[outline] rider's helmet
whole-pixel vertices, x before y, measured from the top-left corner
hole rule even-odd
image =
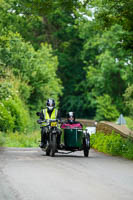
[[[73,112],[68,112],[67,115],[67,119],[69,123],[74,123],[75,119],[75,113]]]
[[[48,109],[49,111],[50,109],[50,111],[54,109],[55,105],[55,103],[54,99],[48,99],[46,105]]]

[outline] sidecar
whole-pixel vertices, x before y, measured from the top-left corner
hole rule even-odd
[[[61,138],[62,148],[63,150],[72,152],[77,151],[81,151],[83,150],[85,158],[86,157],[88,157],[90,148],[90,136],[88,132],[87,134],[87,131],[80,128],[67,128],[63,129]]]

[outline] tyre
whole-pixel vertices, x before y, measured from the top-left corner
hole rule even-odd
[[[51,139],[50,150],[50,156],[54,157],[56,151],[57,145],[56,136],[57,135],[53,134]]]
[[[86,139],[84,137],[83,143],[83,147],[84,157],[88,157],[89,155],[89,151],[90,147],[88,147]]]
[[[88,148],[84,148],[84,157],[88,157],[89,153],[89,149]]]

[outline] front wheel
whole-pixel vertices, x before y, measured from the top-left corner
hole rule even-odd
[[[53,134],[51,139],[50,148],[50,156],[54,157],[56,151],[57,145],[56,136],[57,135]]]

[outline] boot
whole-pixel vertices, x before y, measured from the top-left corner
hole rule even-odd
[[[45,145],[42,141],[39,146],[41,148],[45,148]]]
[[[41,134],[41,142],[39,146],[41,147],[39,148],[45,148],[46,146],[46,139],[45,134],[42,129]]]

